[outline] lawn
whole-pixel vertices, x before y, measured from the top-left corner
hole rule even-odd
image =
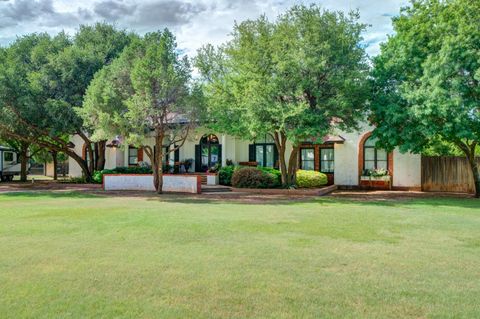
[[[189,199],[181,197],[143,198],[109,197],[75,194],[32,194],[0,194],[0,318],[277,318],[472,318],[480,316],[480,201],[465,199],[421,199],[381,202],[356,201],[333,198],[323,198],[306,202],[276,202],[251,204]]]

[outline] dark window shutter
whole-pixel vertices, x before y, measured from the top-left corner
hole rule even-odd
[[[201,170],[201,146],[199,145],[195,145],[195,170],[196,172],[200,172]]]
[[[180,157],[179,150],[178,148],[176,151],[175,149],[174,156],[174,160],[175,162],[179,162],[180,161]]]
[[[222,145],[218,145],[218,153],[219,151],[218,158],[218,164],[221,165],[222,163]]]
[[[279,166],[279,162],[278,164],[279,159],[279,155],[278,150],[275,144],[274,147],[274,168],[278,168]]]
[[[249,162],[255,162],[256,160],[255,144],[250,144],[249,147]]]
[[[143,160],[143,148],[138,148],[137,153],[137,158],[138,162],[142,162]]]

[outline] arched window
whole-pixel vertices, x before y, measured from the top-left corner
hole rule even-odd
[[[363,164],[364,170],[382,169],[389,170],[388,163],[388,154],[385,150],[377,148],[376,144],[378,140],[377,138],[369,137],[364,144],[364,150],[363,155],[364,153]]]

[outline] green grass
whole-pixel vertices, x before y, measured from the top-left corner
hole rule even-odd
[[[312,202],[249,204],[189,200],[182,197],[148,198],[98,197],[74,194],[18,194],[0,195],[0,318],[323,318],[480,318],[480,201],[464,199],[424,199],[379,203],[324,198]]]

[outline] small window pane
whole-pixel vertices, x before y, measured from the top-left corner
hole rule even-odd
[[[375,168],[380,169],[384,169],[386,170],[388,165],[387,163],[389,162],[385,161],[377,161],[377,167]]]
[[[321,164],[321,171],[325,173],[330,173],[334,172],[334,161],[322,161]]]
[[[274,146],[272,145],[266,145],[266,167],[273,167],[274,165]]]
[[[385,150],[381,149],[377,149],[377,160],[380,161],[386,161],[387,159],[387,152]]]
[[[373,148],[365,148],[365,152],[364,157],[365,155],[365,161],[373,161],[375,158],[375,149]]]
[[[264,166],[264,146],[262,145],[257,145],[256,148],[256,162],[257,162],[259,166]]]
[[[5,152],[4,155],[4,161],[7,162],[13,162],[14,160],[14,154],[11,152]]]
[[[334,149],[322,149],[320,150],[321,156],[321,160],[324,161],[333,161],[334,159]]]
[[[314,149],[302,149],[301,152],[301,168],[304,170],[314,170],[315,163],[314,162],[315,157],[314,153]]]
[[[378,140],[377,138],[373,138],[371,137],[366,140],[364,145],[368,147],[368,146],[372,147],[376,147],[375,146]]]
[[[370,170],[375,169],[375,161],[365,161],[365,169]]]

